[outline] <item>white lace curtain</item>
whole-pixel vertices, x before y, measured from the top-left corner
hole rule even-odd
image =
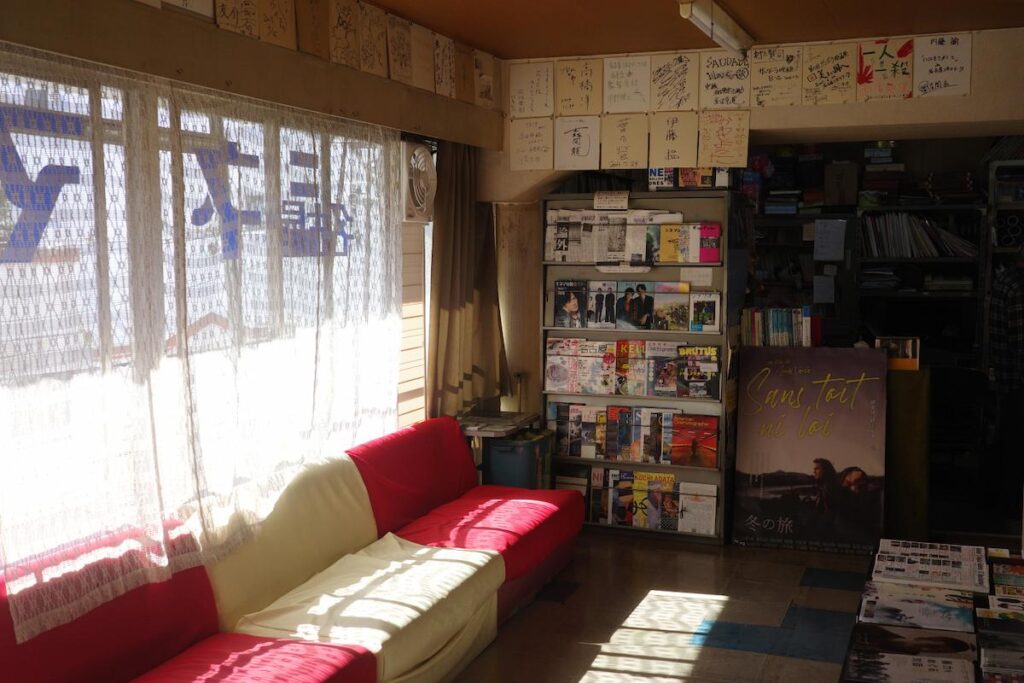
[[[25,640],[144,583],[165,579],[172,571],[212,559],[255,530],[298,467],[395,428],[400,330],[400,145],[397,132],[220,95],[0,44],[0,565],[18,640]]]

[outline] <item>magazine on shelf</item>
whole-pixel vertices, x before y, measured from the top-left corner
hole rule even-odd
[[[617,292],[617,283],[613,281],[589,281],[587,285],[588,294],[587,313],[587,328],[612,329],[616,327],[615,311]]]
[[[545,347],[546,356],[555,355],[575,356],[579,355],[579,346],[581,342],[587,341],[581,338],[569,337],[564,338],[556,337],[550,337],[546,340]]]
[[[689,282],[655,282],[654,290],[652,329],[670,331],[688,331],[690,327],[690,305]]]
[[[609,494],[610,498],[609,512],[610,516],[609,523],[615,525],[632,527],[634,510],[633,480],[634,472],[627,470],[613,470],[614,478],[609,482],[610,486]]]
[[[633,412],[633,427],[628,458],[619,458],[625,460],[627,459],[632,462],[644,462],[644,449],[645,441],[649,441],[650,425],[650,409],[645,407],[634,407]],[[620,455],[622,453],[620,444]]]
[[[677,346],[677,352],[679,359],[677,363],[677,396],[685,398],[712,399],[718,400],[720,396],[720,346]]]
[[[613,354],[598,356],[581,356],[577,358],[578,393],[597,395],[611,395],[615,394],[616,376],[615,358]]]
[[[606,220],[598,225],[599,234],[595,239],[595,250],[594,259],[597,264],[620,264],[628,261],[627,256],[627,217],[625,212],[610,212],[605,215]]]
[[[654,302],[652,291],[654,283],[648,282],[626,281],[619,281],[617,285],[615,311],[615,321],[617,329],[651,329],[653,324]]]
[[[721,225],[717,223],[706,222],[699,225],[699,252],[698,261],[701,263],[719,263],[722,261],[721,254]]]
[[[660,239],[661,225],[656,223],[651,223],[646,226],[644,263],[649,264],[653,264],[660,261]]]
[[[569,413],[568,435],[569,443],[569,456],[574,457],[580,457],[582,444],[582,414],[584,406],[581,404],[570,404]]]
[[[1024,586],[1009,585],[996,582],[994,586],[994,592],[996,596],[1013,596],[1024,597]]]
[[[587,312],[585,308],[587,301],[587,282],[582,280],[557,280],[554,284],[553,326],[564,328],[585,328],[587,324]]]
[[[978,649],[977,636],[973,633],[960,632],[864,623],[859,623],[854,626],[850,643],[852,649],[899,654],[933,656],[974,661],[978,660]]]
[[[599,406],[583,405],[581,411],[581,434],[580,457],[590,459],[603,457],[598,455],[599,450],[603,455],[604,443],[598,441],[598,425],[599,417],[603,417],[605,413],[604,407]]]
[[[679,491],[680,483],[675,483],[671,490],[662,492],[661,497],[659,515],[659,529],[666,531],[679,531],[680,513],[680,493]]]
[[[661,529],[661,509],[663,492],[671,493],[675,483],[675,478],[671,473],[634,471],[633,488],[634,511],[633,524],[634,528]]]
[[[546,359],[545,370],[545,391],[559,393],[579,393],[578,356],[548,355]]]
[[[983,672],[987,675],[1002,674],[1011,676],[1016,675],[1024,676],[1024,652],[1008,650],[999,650],[984,648],[981,654],[980,662]]]
[[[623,339],[617,340],[616,349],[616,395],[642,396],[647,394],[647,384],[648,374],[645,349],[646,345],[644,340],[634,340]]]
[[[558,210],[548,210],[547,215],[547,222],[545,236],[545,260],[553,262],[569,262],[569,213]]]
[[[631,449],[633,425],[632,408],[623,406],[608,406],[607,411],[606,440],[606,460],[621,460],[628,461]]]
[[[680,497],[678,530],[682,532],[705,535],[715,535],[717,504],[717,486],[713,484],[703,484],[688,482],[681,482],[679,486]]]
[[[974,632],[973,596],[971,592],[918,585],[891,584],[878,581],[870,581],[865,584],[858,620],[858,622],[949,631]]]
[[[676,342],[662,341],[647,341],[645,350],[649,376],[647,383],[647,394],[655,396],[675,397],[677,393],[677,362],[678,355]]]
[[[646,462],[660,463],[665,462],[666,453],[670,453],[670,443],[672,426],[672,420],[680,411],[675,408],[650,408],[651,417],[650,443],[644,454],[649,453],[649,458]]]
[[[671,432],[671,463],[677,465],[712,468],[718,468],[718,417],[698,415],[677,414],[673,416]]]
[[[1001,585],[1024,587],[1024,566],[1001,563],[993,563],[992,568],[992,572],[993,580],[996,584]]]
[[[647,224],[637,224],[627,223],[626,228],[626,245],[624,262],[630,265],[644,265],[646,261],[647,243]]]
[[[966,660],[938,657],[905,655],[858,650],[849,650],[843,669],[841,679],[842,683],[975,683],[974,663]]]
[[[721,294],[717,292],[693,292],[689,294],[690,308],[689,316],[690,322],[690,331],[716,333],[721,331]]]

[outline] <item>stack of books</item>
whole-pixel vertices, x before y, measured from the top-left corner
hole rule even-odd
[[[906,185],[907,177],[905,165],[894,161],[894,147],[890,141],[882,141],[864,148],[864,172],[861,184],[860,206],[874,206],[897,203],[898,199]]]
[[[816,318],[811,313],[811,306],[807,305],[800,308],[747,308],[742,311],[741,320],[741,342],[745,346],[798,347],[812,347],[816,338],[820,340],[820,320],[815,322]]]
[[[1013,555],[1006,549],[990,548],[987,555],[992,565],[993,594],[988,596],[986,604],[976,610],[978,638],[981,651],[980,660],[985,683],[1015,683],[1024,681],[1024,561],[1019,554]]]

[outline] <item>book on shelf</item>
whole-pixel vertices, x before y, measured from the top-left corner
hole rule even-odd
[[[678,346],[677,350],[679,358],[677,362],[677,397],[720,400],[720,346]]]
[[[850,649],[847,654],[840,678],[842,683],[975,683],[975,672],[973,662],[945,657],[918,656]]]
[[[745,308],[741,313],[741,341],[744,346],[793,347],[811,347],[815,338],[815,317],[811,313],[811,305],[796,308]],[[820,335],[820,320],[818,324]]]
[[[654,396],[677,397],[677,370],[678,348],[677,342],[665,341],[648,341],[645,346],[648,374],[647,393]]]
[[[564,328],[587,328],[588,314],[587,310],[588,294],[588,286],[587,281],[579,280],[556,280],[554,284],[554,293],[553,326]]]
[[[667,331],[690,331],[690,287],[688,282],[654,282],[654,295],[652,329]]]
[[[714,535],[716,530],[717,504],[717,486],[713,484],[703,484],[691,482],[680,482],[679,487],[679,510],[678,531],[682,532],[705,535]]]
[[[978,245],[940,226],[930,219],[906,213],[888,212],[880,214],[869,214],[862,217],[861,224],[862,240],[864,255],[871,258],[973,258],[978,256]]]
[[[633,424],[632,408],[624,406],[609,406],[607,410],[606,425],[606,438],[605,457],[609,460],[628,460],[632,444]],[[624,447],[620,453],[620,444]]]
[[[862,651],[877,652],[886,652],[896,654],[932,656],[973,661],[978,660],[978,649],[977,636],[973,633],[865,623],[858,623],[854,627],[851,635],[850,648]]]
[[[858,618],[859,622],[885,625],[948,631],[974,632],[974,600],[971,592],[916,584],[894,584],[881,581],[872,581],[865,584]]]
[[[615,316],[617,285],[616,281],[588,281],[587,286],[587,308],[586,327],[600,329],[615,329]]]
[[[717,292],[694,292],[689,295],[690,316],[690,331],[694,332],[717,333],[721,331],[721,294]]]

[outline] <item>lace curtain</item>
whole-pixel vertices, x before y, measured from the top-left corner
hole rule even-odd
[[[213,559],[254,532],[298,468],[395,428],[400,330],[400,144],[397,132],[204,91],[0,44],[0,407],[0,568],[19,642],[67,621],[137,586],[166,578],[173,571]]]

